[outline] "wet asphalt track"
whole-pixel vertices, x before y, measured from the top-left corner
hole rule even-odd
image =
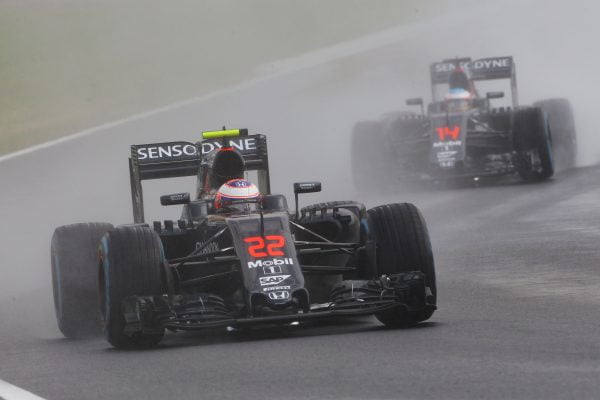
[[[356,322],[299,329],[271,330],[238,336],[225,333],[169,335],[159,349],[139,352],[113,350],[102,340],[70,341],[53,334],[40,339],[27,335],[2,335],[0,377],[49,399],[184,398],[294,398],[390,398],[596,398],[599,392],[600,354],[599,324],[600,286],[598,255],[600,209],[597,205],[600,191],[595,185],[599,167],[571,172],[545,184],[473,188],[431,193],[423,208],[430,225],[437,260],[440,309],[429,322],[408,330],[386,330],[370,317]],[[50,310],[47,297],[39,307]],[[394,201],[390,198],[378,202]]]
[[[0,211],[2,250],[0,257],[0,378],[49,399],[198,399],[443,398],[597,398],[600,394],[600,249],[599,167],[590,167],[562,173],[550,182],[534,185],[512,184],[457,189],[416,191],[398,188],[387,194],[358,194],[349,185],[349,132],[356,121],[398,108],[402,98],[412,96],[419,85],[401,80],[406,65],[397,54],[414,49],[403,45],[357,56],[287,75],[206,101],[116,126],[103,132],[1,163],[0,168]],[[201,130],[219,128],[223,123],[268,134],[274,190],[290,195],[293,180],[323,179],[324,193],[304,196],[303,203],[346,198],[362,199],[369,206],[398,201],[412,201],[421,207],[430,227],[438,271],[439,309],[430,321],[410,330],[385,330],[373,319],[301,329],[272,330],[240,336],[224,334],[168,335],[162,346],[149,352],[115,351],[102,340],[69,341],[61,338],[55,326],[50,288],[49,243],[54,226],[89,220],[123,223],[131,220],[127,159],[129,144],[197,138]],[[145,191],[150,216],[177,215],[176,209],[160,211],[157,194],[193,189],[193,181],[150,182]],[[430,55],[417,53],[415,63],[421,70],[430,60]]]

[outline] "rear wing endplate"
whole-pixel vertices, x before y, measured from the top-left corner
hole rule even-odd
[[[144,180],[191,176],[197,176],[202,158],[223,146],[223,139],[208,139],[195,143],[180,141],[135,145],[131,145],[131,154],[129,161],[130,178],[134,223],[144,223],[144,212],[142,182]],[[230,146],[238,150],[244,158],[246,171],[256,170],[258,174],[258,182],[259,190],[264,194],[270,194],[270,182],[268,162],[268,153],[266,136],[258,134],[254,135],[248,135],[246,130],[241,130],[246,134],[227,139]]]

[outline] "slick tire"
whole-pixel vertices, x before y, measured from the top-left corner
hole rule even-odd
[[[540,108],[532,107],[518,110],[515,116],[514,123],[514,137],[513,141],[517,152],[517,170],[520,176],[524,181],[531,182],[542,181],[548,179],[554,175],[554,165],[551,134],[546,113]],[[537,155],[539,159],[539,165],[537,166],[532,163],[531,155]]]
[[[567,169],[575,166],[577,157],[577,142],[575,122],[573,110],[570,101],[567,99],[556,98],[558,99],[550,99],[537,102],[533,105],[540,108],[546,113],[552,136],[553,153],[556,169]]]
[[[432,250],[426,223],[417,207],[409,203],[401,203],[378,206],[368,211],[368,223],[369,233],[376,242],[376,263],[375,268],[378,276],[385,274],[389,275],[413,271],[420,271],[425,275],[425,286],[429,288],[428,301],[435,305],[437,296],[435,269]],[[385,326],[396,327],[409,326],[428,319],[432,316],[433,310],[414,312],[407,312],[392,310],[375,315]]]
[[[381,123],[374,121],[364,121],[356,124],[353,129],[352,133],[351,156],[351,169],[355,188],[360,191],[369,191],[381,189],[381,185],[385,178],[390,175],[391,164],[387,156],[384,141],[383,129]]]
[[[164,330],[158,333],[147,333],[141,332],[125,333],[125,320],[121,302],[127,297],[136,295],[145,296],[159,296],[167,292],[167,280],[165,276],[165,261],[163,247],[159,236],[150,228],[142,226],[120,226],[106,233],[101,242],[100,251],[99,279],[100,283],[100,305],[106,338],[110,344],[117,348],[146,348],[154,346],[163,338]]]
[[[109,230],[113,228],[112,224],[102,223],[82,223],[59,227],[55,230],[51,240],[51,261],[52,281],[55,310],[58,326],[63,335],[68,338],[79,338],[101,334],[101,328],[98,301],[98,278],[97,274],[98,252],[101,237]]]

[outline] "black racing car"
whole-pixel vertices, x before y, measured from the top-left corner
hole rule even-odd
[[[106,223],[85,223],[58,227],[53,234],[51,247],[54,300],[59,328],[66,337],[79,337],[96,333],[103,329],[109,342],[119,348],[152,346],[161,340],[166,329],[172,331],[225,327],[236,329],[263,324],[298,324],[319,319],[373,314],[388,327],[408,326],[430,318],[436,308],[436,284],[433,255],[425,222],[417,208],[409,203],[384,205],[367,210],[359,202],[343,201],[315,204],[298,210],[298,194],[321,191],[319,182],[295,183],[296,208],[290,213],[285,196],[271,194],[266,136],[248,134],[246,129],[204,133],[204,140],[197,143],[173,142],[132,146],[129,162],[131,181],[134,223],[115,227]],[[145,223],[142,190],[142,180],[197,175],[198,189],[193,199],[188,192],[161,196],[162,205],[183,205],[181,219]],[[259,203],[234,213],[220,214],[214,204],[214,192],[224,183],[254,173],[263,197]]]
[[[462,178],[479,180],[480,178],[516,174],[526,181],[538,181],[550,178],[556,169],[574,167],[577,151],[574,119],[570,102],[565,99],[551,99],[538,102],[529,107],[518,106],[515,67],[512,57],[497,57],[474,60],[468,58],[448,60],[431,64],[430,69],[433,101],[425,112],[422,98],[408,99],[407,105],[421,106],[421,113],[404,112],[384,115],[379,121],[358,122],[353,129],[352,164],[355,183],[358,188],[373,187],[381,181],[439,180]],[[496,108],[491,107],[491,100],[504,97],[503,91],[490,91],[481,96],[479,90],[488,88],[493,84],[510,84],[511,106]]]

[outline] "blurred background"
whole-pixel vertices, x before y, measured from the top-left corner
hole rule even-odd
[[[455,7],[465,7],[485,2],[472,0],[426,2],[415,0],[328,0],[285,1],[271,0],[240,1],[236,0],[1,0],[0,5],[0,155],[76,132],[103,123],[208,93],[257,76],[273,73],[277,69],[271,63],[392,27],[441,15]]]

